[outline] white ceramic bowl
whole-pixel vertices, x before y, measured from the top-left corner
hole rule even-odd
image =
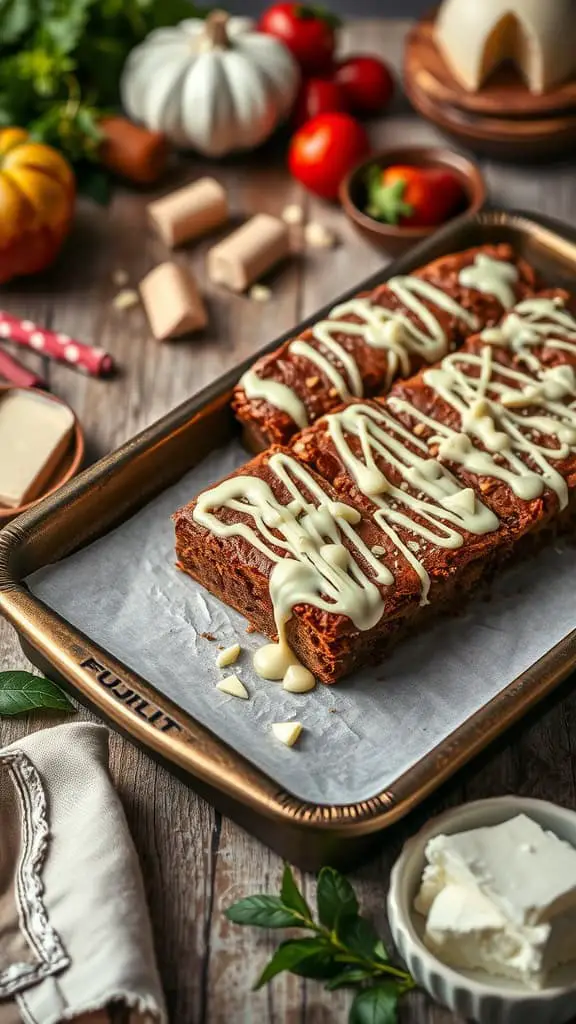
[[[465,1018],[484,1024],[565,1024],[576,1016],[576,962],[562,969],[551,981],[551,985],[539,991],[530,990],[513,981],[492,977],[484,973],[458,971],[444,964],[428,950],[421,938],[424,921],[412,908],[426,861],[425,848],[430,838],[441,833],[448,834],[500,823],[522,812],[576,847],[576,812],[540,800],[508,796],[475,802],[453,809],[434,819],[406,844],[392,871],[388,902],[389,921],[396,946],[418,985],[427,990],[431,997]]]

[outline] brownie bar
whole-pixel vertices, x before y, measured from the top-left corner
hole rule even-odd
[[[281,478],[286,459],[288,479],[296,483],[310,509],[333,509],[341,500],[336,490],[310,470],[302,467],[286,449],[276,447],[258,456],[227,479],[238,483],[236,505],[231,509],[218,495],[224,481],[174,515],[178,565],[215,595],[242,613],[256,629],[271,638],[278,636],[269,583],[275,560],[240,533],[242,527],[254,527],[253,513],[243,511],[259,483],[264,483],[282,509],[286,510],[295,498]],[[350,671],[358,662],[358,650],[375,643],[379,625],[361,631],[348,616],[320,608],[310,603],[298,602],[287,624],[287,640],[299,659],[322,681],[329,683]],[[372,600],[388,616],[417,599],[419,583],[408,575],[398,582],[393,598],[387,585],[376,578],[384,568],[372,551],[384,542],[384,536],[370,517],[363,515],[346,501],[358,522],[352,525],[329,512],[328,524],[332,543],[340,543],[351,553],[358,573],[364,577]],[[304,564],[307,560],[296,551],[288,551],[281,530],[271,525],[267,529],[267,548],[278,558],[300,558]],[[202,519],[206,512],[198,507],[207,498],[209,511],[225,528],[227,534],[220,536],[211,530]],[[298,469],[305,473],[305,482],[296,480]],[[321,575],[316,579],[319,587],[326,584]],[[282,464],[278,472],[273,468],[279,459]],[[325,601],[331,600],[328,592],[321,594]],[[300,519],[308,513],[303,507]]]
[[[498,322],[504,313],[503,299],[511,304],[535,289],[535,274],[529,265],[515,256],[509,245],[480,247],[443,257],[423,267],[408,278],[396,278],[335,308],[330,317],[256,362],[236,387],[232,404],[252,450],[261,450],[273,443],[286,444],[295,433],[349,398],[385,394],[396,377],[409,377],[423,365],[435,362],[462,343],[473,331]],[[501,282],[482,269],[482,260],[511,265]],[[447,309],[434,300],[434,293],[415,291],[418,282],[431,287],[452,301]],[[461,283],[466,271],[472,276],[467,284]],[[494,288],[498,294],[478,288]]]
[[[519,304],[498,326],[468,340],[462,348],[408,381],[397,383],[387,398],[344,405],[295,438],[291,449],[273,448],[233,475],[238,486],[227,491],[219,484],[175,515],[179,565],[271,637],[276,637],[275,612],[283,593],[270,581],[276,564],[286,567],[286,559],[306,568],[326,557],[329,564],[296,591],[287,630],[288,642],[304,664],[321,680],[330,684],[354,668],[379,659],[396,640],[446,607],[454,608],[478,580],[486,578],[505,558],[573,521],[576,511],[576,321],[563,306],[563,293],[543,293]],[[330,589],[330,566],[335,550],[345,577],[342,591]],[[284,515],[305,536],[302,547],[287,546]],[[254,527],[260,515],[257,533],[245,536],[245,526]]]

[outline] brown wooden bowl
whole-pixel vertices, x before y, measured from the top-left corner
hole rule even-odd
[[[83,431],[76,417],[74,429],[69,442],[68,450],[61,460],[49,482],[41,494],[25,505],[18,507],[8,507],[0,505],[0,529],[13,519],[62,486],[79,472],[84,457],[85,445]],[[0,384],[0,400],[7,391],[15,390],[35,392],[39,389],[31,388],[17,388],[12,385]],[[64,401],[48,392],[42,391],[41,395],[61,405],[68,405]]]
[[[461,182],[463,191],[467,199],[450,220],[463,213],[478,213],[486,199],[486,186],[480,170],[476,164],[463,155],[448,148],[439,147],[406,146],[386,149],[373,155],[354,168],[340,185],[340,200],[346,214],[358,230],[374,245],[394,255],[402,253],[437,230],[441,225],[426,227],[405,227],[392,225],[376,220],[364,212],[366,197],[365,177],[369,167],[377,163],[382,169],[397,164],[431,168],[446,168],[456,173]]]

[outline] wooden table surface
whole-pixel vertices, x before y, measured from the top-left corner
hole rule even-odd
[[[47,374],[50,388],[73,406],[86,430],[90,459],[110,451],[234,364],[380,266],[384,260],[352,231],[338,210],[303,194],[283,169],[281,157],[265,150],[263,154],[210,167],[191,158],[177,169],[161,191],[211,170],[227,185],[237,219],[262,210],[278,214],[289,201],[303,203],[307,216],[334,228],[342,242],[334,251],[310,251],[271,278],[273,301],[263,305],[213,289],[205,282],[204,257],[209,241],[180,251],[176,259],[192,265],[207,293],[211,323],[203,339],[160,346],[152,339],[141,307],[119,313],[112,305],[114,268],[127,269],[132,284],[168,255],[162,243],[145,229],[144,208],[148,197],[119,189],[107,210],[81,204],[75,232],[58,266],[43,278],[6,288],[1,302],[7,309],[82,339],[97,341],[113,353],[123,370],[117,380],[93,381],[32,354],[25,361]],[[141,860],[171,1023],[248,1022],[283,1024],[345,1023],[350,996],[343,992],[326,994],[319,984],[283,975],[261,993],[251,993],[251,984],[271,952],[274,940],[266,934],[229,925],[220,911],[241,895],[278,888],[281,860],[217,812],[125,740],[112,735],[111,765]],[[510,792],[547,798],[576,808],[576,696],[568,685],[560,697],[515,731],[394,832],[384,837],[380,855],[352,876],[366,909],[385,932],[385,900],[389,868],[403,841],[426,817],[451,803]],[[537,210],[576,224],[576,177],[572,168],[504,167],[486,161],[484,166],[493,202]],[[344,49],[378,51],[399,67],[407,22],[366,21],[350,24],[344,35]],[[438,139],[435,131],[415,117],[399,97],[392,117],[374,123],[370,129],[374,143],[429,142]],[[402,1024],[445,1024],[456,1019],[421,993],[408,998],[401,1013]],[[0,621],[0,668],[22,668],[27,666],[12,628]],[[0,720],[2,745],[49,723],[45,717]],[[302,879],[307,894],[315,889],[312,877]]]

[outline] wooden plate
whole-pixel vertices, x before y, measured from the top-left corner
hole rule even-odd
[[[54,492],[78,473],[83,460],[85,444],[82,429],[75,416],[75,423],[67,451],[63,457],[43,493],[25,505],[14,508],[0,505],[0,529],[13,519],[37,503],[43,498]],[[17,388],[11,385],[0,385],[0,400],[5,393],[13,390],[38,392],[36,388]],[[68,408],[67,403],[48,392],[42,391],[42,396]]]
[[[576,112],[563,116],[526,120],[476,116],[450,105],[433,102],[412,83],[405,81],[405,90],[415,109],[423,116],[460,143],[475,152],[509,161],[523,161],[534,162],[562,157],[576,150]]]
[[[470,113],[486,115],[492,117],[526,118],[543,117],[576,111],[576,79],[572,79],[552,90],[541,95],[532,94],[513,68],[504,66],[496,70],[482,89],[475,93],[466,91],[453,75],[434,39],[433,31],[435,18],[433,14],[415,24],[407,38],[404,59],[404,75],[407,88],[416,89],[433,104],[450,105]]]

